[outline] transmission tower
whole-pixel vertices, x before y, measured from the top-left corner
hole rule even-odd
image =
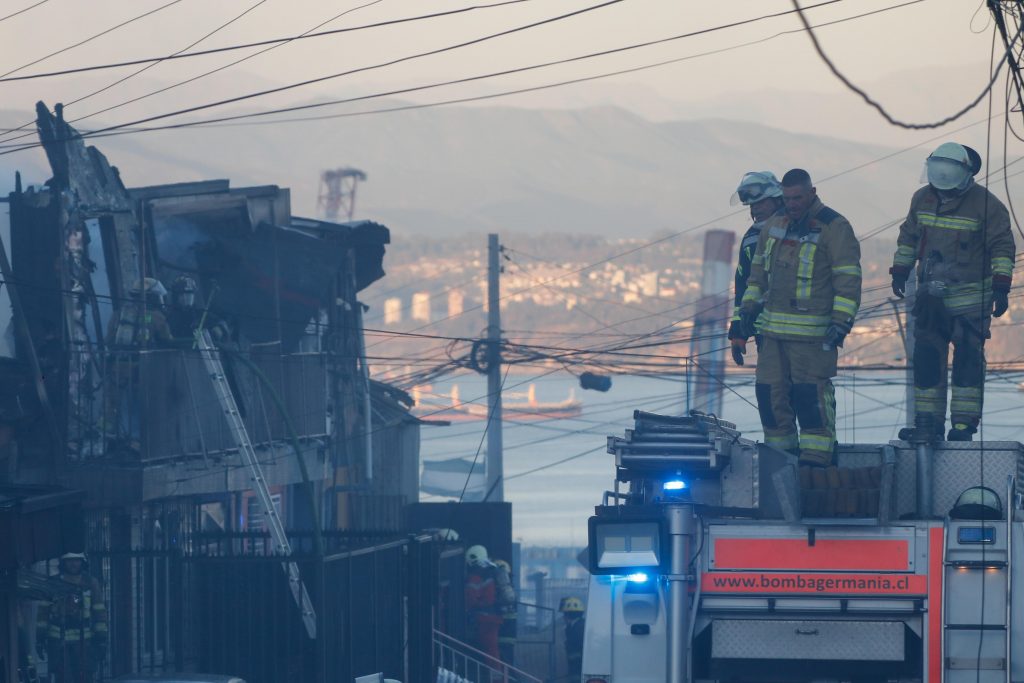
[[[331,170],[326,170],[321,173],[318,203],[322,214],[327,221],[337,222],[342,215],[350,222],[353,218],[355,209],[356,191],[358,182],[367,180],[367,174],[359,169],[348,167]]]

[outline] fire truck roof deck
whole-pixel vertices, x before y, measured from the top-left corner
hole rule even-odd
[[[735,425],[705,414],[673,417],[635,411],[634,428],[608,439],[608,451],[615,456],[616,481],[589,522],[590,587],[582,679],[587,682],[710,681],[920,681],[924,683],[1009,683],[1024,681],[1024,593],[1012,589],[1024,569],[1024,515],[1017,483],[1024,465],[1024,445],[1017,442],[964,442],[856,444],[838,446],[836,467],[812,471],[798,467],[795,456],[744,439]]]

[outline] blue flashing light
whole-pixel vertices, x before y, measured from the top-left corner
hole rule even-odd
[[[649,578],[647,574],[642,572],[638,572],[627,575],[626,580],[635,583],[643,583],[647,582]]]
[[[670,480],[663,483],[663,491],[678,491],[686,489],[687,485],[685,481],[681,480]]]

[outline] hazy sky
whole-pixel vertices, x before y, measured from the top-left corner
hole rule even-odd
[[[683,0],[624,0],[602,9],[448,53],[338,79],[248,102],[247,107],[269,107],[314,97],[342,97],[368,92],[381,85],[408,86],[571,56],[674,35],[791,9],[788,0],[687,1]],[[295,82],[385,61],[471,39],[596,4],[578,0],[531,0],[517,4],[454,16],[291,43],[213,76],[102,115],[103,123],[121,123],[141,116],[243,94],[260,85]],[[252,6],[253,11],[200,44],[197,49],[298,34],[348,10],[354,10],[320,29],[352,26],[494,1],[320,0],[180,0],[173,5],[85,44],[17,71],[17,75],[172,53],[184,48]],[[982,86],[992,34],[986,10],[973,0],[925,0],[909,6],[821,29],[820,37],[837,63],[854,79],[869,83],[895,72],[924,67],[979,65],[978,81],[969,92],[950,87],[950,109],[973,97]],[[610,85],[645,84],[666,98],[688,100],[744,93],[773,85],[789,90],[838,92],[841,88],[812,52],[807,36],[797,33],[756,45],[598,83]],[[165,3],[170,0],[49,0],[42,5],[0,23],[0,73],[11,71]],[[731,46],[799,28],[798,18],[792,14],[672,43],[511,77],[445,89],[428,95],[433,99],[480,94],[635,66]],[[155,81],[172,84],[252,53],[245,51],[164,63],[67,110],[70,119],[151,91]],[[4,108],[28,109],[37,100],[68,102],[138,70],[133,67],[78,76],[2,84]],[[807,12],[815,24],[900,4],[899,0],[842,0]],[[1,0],[0,17],[33,4],[37,0]],[[903,95],[913,102],[915,85],[909,82]]]

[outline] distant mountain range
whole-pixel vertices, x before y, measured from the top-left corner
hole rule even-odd
[[[825,137],[791,133],[747,122],[713,120],[653,122],[616,107],[599,107],[574,111],[530,110],[500,107],[450,107],[304,123],[158,132],[96,139],[96,144],[120,170],[126,184],[139,185],[228,177],[233,185],[272,184],[291,187],[295,213],[315,216],[320,170],[345,165],[360,167],[370,178],[358,190],[357,215],[386,223],[397,234],[451,235],[470,231],[563,232],[630,237],[710,222],[734,226],[747,223],[743,215],[719,222],[714,219],[737,210],[728,200],[744,171],[768,168],[780,173],[793,166],[806,167],[817,179],[832,175],[892,153],[892,149]],[[902,213],[919,176],[920,154],[899,156],[820,185],[821,196],[864,231]],[[22,170],[25,183],[45,181],[49,173],[41,149],[0,157],[0,190],[11,189],[14,169]],[[4,112],[0,127],[32,118],[22,112]]]

